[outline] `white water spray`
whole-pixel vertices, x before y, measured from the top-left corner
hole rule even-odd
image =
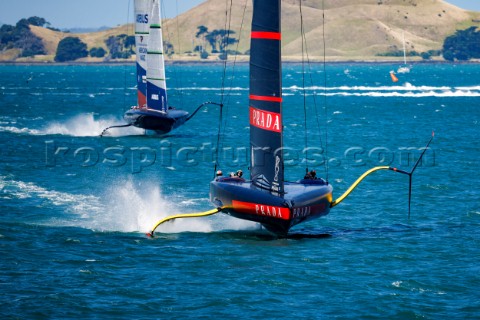
[[[168,197],[163,195],[158,183],[144,182],[137,184],[130,180],[119,182],[112,182],[110,186],[98,195],[92,195],[76,194],[48,189],[33,183],[13,180],[0,175],[0,191],[6,199],[14,198],[26,201],[37,198],[48,202],[51,207],[58,208],[58,214],[45,223],[49,225],[76,227],[105,232],[136,232],[147,233],[160,220],[170,215],[192,212],[192,203],[197,207],[199,202],[203,202],[208,206],[208,199],[187,199],[178,194]],[[155,232],[160,233],[203,232],[210,232],[226,230],[239,230],[258,229],[258,224],[233,218],[220,214],[213,217],[200,218],[178,219],[160,226]]]
[[[74,136],[99,136],[105,128],[117,124],[124,124],[124,121],[111,117],[99,119],[95,119],[93,114],[82,114],[64,122],[55,122],[51,123],[43,130],[43,134],[58,134]],[[109,136],[136,135],[140,135],[143,134],[143,130],[135,127],[128,127],[126,128],[114,128],[109,131]]]

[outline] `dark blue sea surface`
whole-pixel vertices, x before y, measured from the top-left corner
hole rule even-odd
[[[248,65],[228,65],[225,79],[222,65],[168,65],[169,104],[192,112],[203,101],[225,102],[219,131],[219,107],[209,105],[185,125],[165,137],[152,136],[133,128],[115,129],[102,139],[99,135],[106,126],[123,123],[122,113],[136,102],[135,66],[34,66],[12,65],[0,66],[0,316],[4,319],[69,319],[73,318],[136,319],[230,318],[235,319],[330,319],[480,319],[480,193],[478,168],[480,164],[480,64],[417,64],[395,84],[388,73],[397,65],[354,64],[311,65],[310,74],[303,78],[301,64],[286,64],[283,70],[285,168],[287,181],[301,179],[307,166],[332,183],[336,199],[365,171],[373,166],[388,165],[410,170],[434,131],[435,137],[413,178],[411,219],[408,219],[408,177],[391,171],[379,171],[368,177],[346,200],[334,208],[328,216],[292,228],[290,239],[277,239],[255,224],[219,214],[204,218],[179,220],[160,226],[154,239],[144,236],[157,221],[171,214],[197,212],[212,209],[208,199],[209,183],[213,176],[218,132],[220,131],[219,168],[227,173],[241,168],[249,177]]]

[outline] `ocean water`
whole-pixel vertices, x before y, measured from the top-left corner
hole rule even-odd
[[[397,66],[382,64],[339,64],[310,66],[311,73],[303,79],[301,64],[286,64],[283,71],[284,114],[287,180],[296,180],[304,175],[306,165],[331,182],[336,198],[368,168],[379,165],[389,165],[409,170],[434,131],[435,137],[414,175],[411,216],[408,220],[408,178],[390,171],[378,172],[367,178],[345,201],[333,209],[328,216],[294,227],[288,239],[277,239],[255,224],[219,214],[204,218],[179,220],[160,226],[154,239],[144,236],[157,221],[171,214],[203,211],[213,208],[208,200],[209,182],[213,176],[218,133],[220,131],[219,168],[226,172],[242,169],[248,174],[248,65],[228,66],[224,80],[222,65],[169,65],[168,80],[170,105],[190,111],[204,101],[225,102],[219,131],[219,107],[209,105],[184,126],[164,137],[145,135],[141,129],[115,129],[102,139],[98,136],[105,126],[122,123],[122,113],[135,102],[134,66],[0,66],[0,314],[3,319],[68,319],[72,318],[137,319],[231,318],[245,319],[312,318],[367,319],[480,319],[480,193],[479,189],[480,129],[480,65],[419,64],[393,84],[388,73]]]

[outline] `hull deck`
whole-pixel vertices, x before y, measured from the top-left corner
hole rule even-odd
[[[152,130],[159,134],[165,134],[184,124],[188,117],[189,113],[182,110],[170,109],[165,112],[163,112],[151,109],[141,108],[132,108],[125,113],[124,118],[128,123],[136,127],[148,130]]]
[[[309,180],[298,183],[290,182],[284,182],[285,194],[282,196],[276,196],[264,190],[257,188],[249,181],[237,178],[220,178],[211,182],[210,187],[210,200],[215,206],[224,208],[222,211],[237,218],[258,222],[262,224],[266,229],[278,235],[285,236],[291,227],[302,222],[329,214],[333,188],[322,180]]]

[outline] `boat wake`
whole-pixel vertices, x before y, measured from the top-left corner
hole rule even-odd
[[[15,199],[27,202],[28,201],[41,202],[42,206],[46,204],[58,207],[65,207],[67,213],[76,214],[83,218],[83,213],[88,212],[94,214],[100,211],[101,204],[98,197],[87,195],[83,195],[73,194],[51,190],[41,187],[33,183],[20,181],[12,180],[4,176],[0,176],[0,198],[6,200],[13,200]]]
[[[307,95],[315,95],[338,96],[381,97],[402,97],[411,98],[434,97],[444,98],[453,97],[480,97],[480,86],[461,86],[457,87],[445,86],[416,86],[407,82],[403,85],[385,86],[337,86],[333,87],[311,86],[305,88]],[[304,89],[296,85],[282,88],[284,96],[293,96],[304,90]],[[182,88],[185,90],[208,91],[220,91],[221,88],[211,87],[213,88],[204,87],[199,88]],[[248,88],[234,87],[228,89],[234,94],[241,94],[241,92],[248,90]]]
[[[41,202],[43,207],[53,207],[58,214],[40,218],[35,214],[36,220],[32,223],[64,227],[77,227],[102,232],[136,232],[147,233],[157,221],[173,214],[192,212],[192,202],[184,198],[180,195],[167,197],[163,195],[157,183],[148,183],[142,182],[141,186],[136,185],[132,180],[120,183],[111,183],[116,187],[107,188],[98,195],[87,195],[49,190],[34,183],[14,180],[0,175],[0,199],[5,201],[12,200],[17,200],[23,203]],[[258,228],[256,224],[238,220],[224,215],[219,215],[209,219],[194,218],[190,219],[180,219],[161,226],[156,233],[200,232],[205,233],[228,230],[246,230]],[[196,199],[195,203],[204,202],[208,207],[208,198],[203,199]]]
[[[387,86],[349,86],[327,87],[327,88],[315,86],[305,88],[306,91],[314,92],[319,95],[334,96],[349,96],[372,97],[408,97],[412,98],[433,97],[445,98],[446,97],[480,97],[480,86],[459,87],[439,86],[416,86],[407,82],[403,85]],[[287,87],[283,90],[295,92],[302,89],[296,86]]]
[[[125,121],[112,117],[97,119],[96,120],[93,114],[89,113],[90,114],[82,114],[65,121],[52,121],[42,128],[36,129],[25,127],[22,128],[10,123],[3,122],[4,126],[0,126],[0,132],[8,132],[16,134],[35,135],[62,135],[80,137],[86,137],[99,136],[106,127],[116,124],[121,124]],[[127,127],[129,128],[114,129],[109,130],[108,135],[109,136],[142,135],[144,134],[144,130],[133,127]]]
[[[43,131],[42,129],[43,134],[57,134],[73,136],[99,136],[100,134],[106,127],[117,124],[124,124],[123,120],[116,119],[112,117],[109,118],[95,119],[93,114],[82,114],[64,122],[56,122],[50,123]],[[143,134],[143,130],[133,127],[127,127],[129,128],[115,129],[111,129],[109,132],[109,136],[139,135]]]
[[[8,126],[0,126],[0,132],[7,132],[22,135],[43,135],[42,131],[40,130],[32,129],[24,127],[25,128],[21,128],[10,125],[6,125]]]

